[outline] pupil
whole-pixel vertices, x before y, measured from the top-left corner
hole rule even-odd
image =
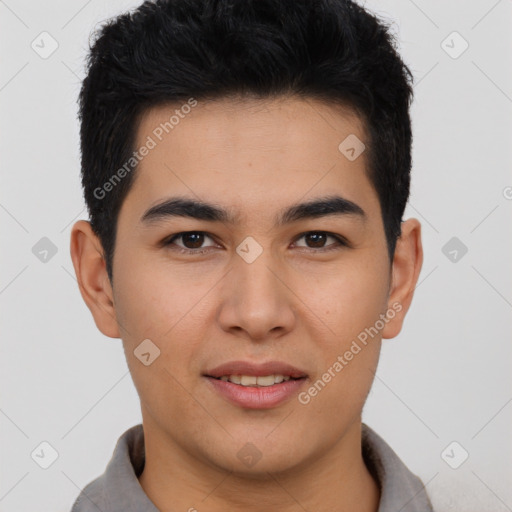
[[[323,245],[322,241],[323,242],[325,243],[325,239],[326,235],[321,233],[314,233],[306,235],[306,238],[313,239],[313,247],[322,247]]]
[[[200,248],[203,242],[204,236],[203,234],[197,233],[190,233],[183,235],[183,241],[184,245],[188,248]],[[191,239],[192,237],[192,247],[189,247],[186,241]],[[195,243],[193,239],[195,236],[196,238]]]

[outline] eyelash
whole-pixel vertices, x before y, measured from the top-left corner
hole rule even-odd
[[[301,247],[301,249],[306,249],[306,252],[312,251],[313,252],[318,252],[325,253],[345,247],[349,247],[348,242],[343,237],[326,231],[307,231],[298,236],[295,241],[299,240],[305,236],[311,234],[321,234],[330,236],[336,239],[337,243],[331,245],[326,248],[317,248],[319,249],[305,247]],[[214,240],[212,236],[206,232],[202,231],[187,231],[175,234],[163,241],[162,244],[167,247],[173,245],[174,240],[178,239],[187,234],[202,234]],[[207,253],[211,247],[204,249],[188,249],[177,246],[171,249],[181,254],[194,254],[194,255]]]

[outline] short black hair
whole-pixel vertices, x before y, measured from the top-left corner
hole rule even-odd
[[[113,258],[118,214],[123,201],[132,184],[136,167],[133,154],[140,116],[149,108],[180,101],[220,99],[232,96],[249,96],[261,98],[296,96],[341,104],[355,111],[364,125],[368,176],[379,198],[390,260],[401,232],[402,216],[409,196],[412,136],[409,109],[413,94],[411,73],[398,54],[390,22],[380,19],[351,0],[157,0],[145,2],[135,10],[106,21],[96,33],[87,57],[87,71],[79,96],[79,106],[82,185],[92,228],[102,243],[107,272],[111,282],[113,278]],[[133,172],[122,172],[122,179],[113,175],[131,160]]]

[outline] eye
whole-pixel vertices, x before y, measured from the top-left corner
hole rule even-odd
[[[183,254],[203,254],[209,252],[209,248],[217,246],[215,244],[203,247],[203,245],[206,239],[213,241],[213,238],[206,233],[201,231],[190,231],[175,234],[163,241],[162,245]],[[342,247],[348,247],[349,245],[343,237],[322,231],[311,231],[302,234],[296,240],[295,245],[316,252],[325,252],[338,249]],[[305,239],[307,245],[297,244],[297,240]],[[329,238],[333,239],[335,243],[325,245]],[[181,240],[181,245],[175,242]]]
[[[170,246],[175,245],[178,252],[190,254],[201,254],[209,251],[207,250],[199,250],[206,239],[214,240],[204,232],[198,231],[192,231],[190,232],[182,232],[174,235],[162,243],[166,246]],[[183,245],[176,244],[175,241],[181,239]]]
[[[311,231],[301,235],[297,240],[304,239],[311,245],[297,245],[300,247],[305,247],[309,249],[319,249],[319,252],[324,252],[338,249],[344,246],[348,246],[347,242],[340,236],[332,234],[327,232],[319,231]],[[324,245],[329,238],[334,239],[335,243],[330,244],[327,246]]]

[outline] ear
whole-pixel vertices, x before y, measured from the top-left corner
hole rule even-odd
[[[93,231],[89,221],[80,220],[73,225],[71,236],[70,251],[81,295],[92,314],[97,327],[105,335],[112,338],[120,338],[113,300],[113,292],[106,268],[103,249],[100,240]]]
[[[412,218],[402,222],[401,229],[401,233],[396,245],[392,266],[392,272],[390,289],[388,299],[388,312],[394,311],[394,316],[388,315],[389,320],[386,324],[382,331],[382,338],[392,338],[398,335],[402,328],[405,316],[410,306],[421,269],[423,261],[423,252],[421,240],[421,225],[417,219]]]

